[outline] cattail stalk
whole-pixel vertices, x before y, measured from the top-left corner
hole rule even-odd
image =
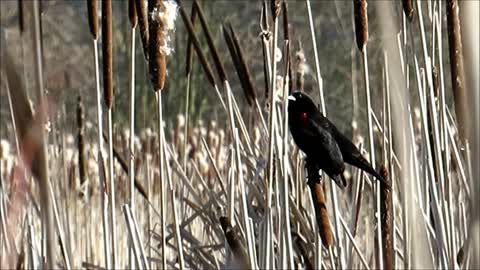
[[[92,34],[94,54],[95,83],[97,102],[97,140],[98,146],[97,159],[99,178],[102,179],[101,173],[104,167],[103,165],[104,158],[102,153],[104,146],[102,138],[103,130],[103,123],[101,97],[99,67],[98,40],[98,19],[97,0],[88,0],[87,5],[90,33]],[[102,214],[102,218],[104,238],[104,255],[106,268],[111,268],[110,259],[110,247],[109,243],[110,234],[108,228],[108,216]],[[108,200],[107,195],[102,189],[101,195],[102,208],[105,212],[104,206],[108,205]],[[102,186],[107,183],[101,183]]]
[[[393,220],[393,214],[392,193],[390,189],[381,184],[381,217],[383,252],[383,256],[384,267],[387,269],[395,269],[393,238],[394,237]],[[386,167],[382,166],[380,172],[386,181],[390,184],[392,183],[388,174]]]
[[[309,21],[311,37],[312,37],[312,44],[314,52],[315,65],[316,69],[316,75],[321,106],[321,110],[324,115],[326,114],[326,108],[324,99],[323,86],[323,80],[321,76],[320,66],[319,63],[319,59],[316,41],[315,28],[311,9],[310,0],[305,0],[306,2]]]
[[[369,82],[368,59],[367,53],[368,31],[367,4],[366,0],[354,0],[355,35],[356,35],[357,46],[363,57],[363,65],[364,79],[366,95],[366,99],[369,141],[370,163],[375,170],[375,152],[373,128],[371,99]],[[375,238],[378,241],[376,245],[377,251],[378,267],[383,269],[383,257],[381,248],[382,246],[382,229],[379,225],[381,224],[380,207],[380,181],[375,181],[374,198],[374,204],[377,212],[376,217],[377,229]]]
[[[110,220],[111,242],[111,267],[116,269],[116,253],[117,245],[116,232],[115,195],[116,191],[115,188],[113,150],[112,121],[113,91],[113,55],[112,32],[112,5],[111,0],[104,0],[102,3],[102,25],[103,69],[104,99],[107,111],[108,145],[109,167],[109,181],[110,185],[109,189],[110,201],[109,199],[110,207]]]
[[[273,185],[275,170],[274,171],[275,155],[274,156],[275,148],[275,136],[276,102],[276,95],[275,91],[277,82],[276,78],[277,68],[277,63],[275,57],[272,57],[272,70],[270,74],[271,88],[269,100],[270,107],[269,120],[269,135],[268,158],[268,172],[267,209],[267,213],[266,217],[268,221],[267,228],[267,240],[265,246],[265,264],[260,267],[268,269],[273,267],[271,260],[275,257],[275,252],[272,245],[273,239],[271,239],[273,232],[273,214],[271,210],[272,206],[273,189]],[[272,50],[275,52],[278,40],[278,14],[276,11],[277,5],[273,2],[273,19],[274,23],[273,42]]]
[[[43,70],[41,46],[40,13],[39,2],[35,1],[33,5],[34,35],[34,47],[35,79],[37,87],[37,96],[40,103],[40,109],[38,113],[41,122],[39,134],[39,139],[40,143],[38,151],[39,155],[35,161],[36,164],[32,164],[32,168],[33,170],[35,165],[38,169],[38,176],[40,191],[40,204],[42,211],[41,215],[44,234],[42,238],[46,240],[46,253],[41,253],[45,255],[45,267],[52,269],[55,264],[56,245],[55,242],[55,234],[53,226],[52,201],[48,187],[50,185],[49,181],[50,171],[49,173],[48,159],[47,138],[43,126],[46,120],[47,115],[46,108],[47,104],[44,90],[43,79]]]
[[[310,29],[314,54],[316,69],[317,81],[319,90],[321,111],[325,117],[326,115],[326,109],[323,88],[323,80],[321,76],[320,70],[318,53],[317,49],[313,18],[311,8],[310,1],[306,0],[307,9],[309,20]],[[333,208],[334,220],[335,233],[338,239],[337,243],[338,253],[340,260],[340,268],[343,268],[345,264],[344,252],[343,251],[341,238],[340,231],[340,224],[337,213],[339,212],[336,185],[331,181],[331,191]]]
[[[468,133],[467,119],[466,118],[468,114],[467,109],[466,91],[465,82],[466,84],[465,77],[462,41],[460,26],[459,9],[459,5],[458,0],[447,0],[446,5],[449,49],[451,73],[452,84],[452,88],[454,96],[456,118],[461,140],[464,141]]]
[[[148,4],[149,18],[148,27],[149,25],[149,46],[148,50],[149,54],[149,67],[150,77],[154,91],[160,91],[165,87],[166,71],[166,51],[165,51],[167,39],[167,31],[161,20],[157,15],[162,12],[164,12],[166,8],[164,3],[160,0],[149,0]]]
[[[134,147],[135,137],[135,132],[134,128],[135,120],[135,32],[138,21],[138,18],[135,5],[134,0],[128,0],[128,13],[131,27],[130,32],[130,50],[129,81],[130,92],[129,99],[130,106],[129,121],[129,181],[127,184],[129,192],[129,207],[133,217],[135,214],[135,200],[134,196],[135,176],[135,151]],[[133,241],[130,241],[130,250],[129,255],[131,259],[129,261],[129,267],[132,268],[135,264],[134,256],[132,251],[135,251]],[[141,265],[139,261],[137,265]]]

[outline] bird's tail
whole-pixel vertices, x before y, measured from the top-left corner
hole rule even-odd
[[[343,173],[340,173],[340,174],[333,177],[333,179],[340,188],[344,189],[347,185],[346,179],[344,178]]]
[[[372,175],[380,181],[383,185],[389,189],[390,189],[390,185],[385,179],[385,178],[372,168],[370,164],[369,164],[367,160],[360,156],[360,158],[350,161],[352,162],[347,162],[349,163],[368,173]]]

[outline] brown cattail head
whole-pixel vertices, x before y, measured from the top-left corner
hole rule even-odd
[[[288,8],[287,1],[285,0],[282,2],[282,6],[284,13],[283,11],[283,15],[284,39],[286,40],[290,40],[289,31],[288,11]]]
[[[188,75],[191,71],[193,58],[193,43],[190,36],[188,36],[187,46],[186,57],[186,73],[187,77]],[[196,25],[195,24],[196,18],[197,16],[196,5],[192,5],[191,14],[191,18],[190,18],[192,26]]]
[[[145,58],[148,62],[149,33],[148,20],[147,8],[144,0],[135,0],[135,4],[136,12],[138,16],[138,20],[140,28],[140,35],[142,42],[143,50]]]
[[[97,0],[87,0],[87,2],[88,18],[90,31],[95,41],[98,37],[98,25],[97,4]],[[19,0],[19,6],[23,11],[22,4],[23,0]],[[22,21],[22,25],[23,27],[23,23]],[[20,19],[23,20],[23,19],[24,18]]]
[[[367,8],[367,4],[366,0],[354,0],[354,12],[355,26],[355,30],[357,45],[360,51],[364,53],[364,48],[366,47],[368,40],[368,23]]]
[[[150,76],[154,91],[159,91],[163,89],[165,84],[166,70],[166,53],[164,49],[166,46],[167,39],[165,27],[158,15],[159,13],[164,12],[166,8],[162,0],[148,0],[149,22],[149,66]]]
[[[24,30],[24,15],[23,0],[18,0],[18,13],[19,27],[19,31],[21,35],[23,34]]]
[[[394,251],[393,240],[394,229],[393,224],[393,211],[392,196],[391,189],[386,186],[382,181],[381,183],[381,194],[380,192],[381,200],[381,215],[382,237],[383,260],[385,269],[395,269]],[[390,181],[388,171],[385,165],[381,165],[380,169],[380,173],[388,184]]]
[[[270,5],[271,3],[271,11],[273,18],[274,22],[278,17],[280,13],[281,7],[281,5],[280,0],[271,0]]]
[[[311,163],[307,160],[305,167],[306,167],[308,176],[308,185],[310,189],[315,210],[317,224],[322,242],[322,243],[327,249],[333,245],[333,236],[332,229],[330,225],[328,214],[326,206],[326,200],[322,184],[320,181],[319,169],[316,165]]]
[[[128,0],[128,10],[130,23],[132,28],[135,28],[137,24],[138,21],[136,9],[135,3],[134,1],[136,0]]]
[[[105,103],[108,109],[112,109],[113,99],[113,72],[112,68],[113,64],[113,59],[112,31],[112,11],[111,0],[102,0],[102,37],[103,59],[103,75],[104,93],[104,97]]]
[[[84,109],[83,104],[82,97],[83,96],[79,95],[77,101],[77,119],[78,135],[77,142],[78,154],[79,170],[79,174],[80,184],[83,184],[86,180],[86,167],[85,152],[84,129]]]
[[[410,22],[412,22],[414,17],[414,11],[413,0],[402,0],[402,4],[404,12],[407,18]]]

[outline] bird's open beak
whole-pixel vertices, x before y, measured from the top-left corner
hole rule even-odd
[[[296,98],[294,96],[290,95],[288,96],[288,100],[296,101]]]

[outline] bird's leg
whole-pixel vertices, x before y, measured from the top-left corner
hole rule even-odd
[[[305,166],[305,167],[307,171],[307,184],[310,185],[311,185],[322,182],[321,181],[321,177],[319,173],[319,169],[318,164],[317,164],[309,159],[307,158],[306,157]]]

